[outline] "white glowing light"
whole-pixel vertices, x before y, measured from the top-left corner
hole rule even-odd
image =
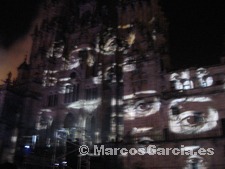
[[[218,111],[211,106],[212,99],[208,97],[191,97],[189,98],[182,98],[173,100],[170,104],[168,113],[169,117],[169,127],[172,132],[181,134],[192,134],[205,132],[211,130],[217,126],[217,122],[219,118]],[[195,110],[195,107],[186,107],[185,111],[179,112],[185,108],[182,107],[186,105],[184,104],[189,102],[202,104],[200,103],[208,103],[207,107],[204,110],[204,106],[201,111],[200,109]],[[176,111],[174,114],[172,107],[173,107],[176,106]]]
[[[51,111],[53,110],[49,109],[45,108],[47,109],[42,109],[39,111],[44,112],[53,112]]]
[[[101,103],[101,99],[99,98],[100,99],[92,100],[80,100],[76,102],[74,102],[70,104],[67,106],[68,108],[77,109],[83,109],[89,112],[91,112],[95,110]]]
[[[62,128],[62,129],[56,131],[55,136],[57,139],[61,139],[65,140],[67,137],[69,133],[68,131]]]
[[[105,35],[104,38],[104,42],[99,45],[100,43],[100,39],[98,36],[97,39],[95,51],[105,55],[114,55],[117,49],[116,36],[109,33]],[[109,31],[112,28],[108,28]]]
[[[111,106],[115,106],[116,104],[116,100],[117,99],[113,98],[111,100]],[[118,101],[118,105],[122,105],[123,103],[123,102],[120,98]]]
[[[38,114],[37,121],[35,126],[37,130],[41,130],[46,129],[51,126],[53,121],[53,117],[51,116],[49,112],[51,112],[51,110],[47,109],[43,109],[41,113],[40,111]]]
[[[182,147],[181,150],[184,151],[192,151],[196,150],[200,148],[200,146],[184,146],[186,147]]]
[[[59,81],[61,82],[68,81],[72,78],[68,77],[65,77],[67,78],[60,78]]]
[[[161,103],[159,101],[155,100],[154,102],[150,103],[145,103],[145,101],[143,100],[139,100],[141,101],[137,101],[134,105],[131,105],[124,110],[125,113],[124,118],[127,120],[132,120],[139,117],[144,117],[149,116],[156,113],[160,110]]]
[[[11,142],[14,143],[18,142],[17,141],[17,136],[12,136],[11,138]]]
[[[31,148],[30,147],[30,145],[25,145],[24,147],[27,149]]]
[[[93,77],[92,80],[94,84],[101,84],[102,82],[102,81],[101,77]]]
[[[73,68],[77,68],[81,65],[80,64],[79,60],[74,61],[73,63],[71,62],[68,67],[68,70],[75,69]]]
[[[154,90],[147,90],[145,91],[141,91],[133,93],[134,94],[124,95],[123,98],[124,100],[131,99],[136,97],[136,95],[143,94],[153,94],[157,92]]]
[[[131,95],[124,95],[123,98],[125,100],[134,98],[136,96],[133,94],[129,94]]]
[[[152,138],[148,137],[142,137],[137,141],[140,142],[150,142],[154,141]]]
[[[131,134],[134,134],[132,135],[136,134],[145,133],[150,131],[153,127],[145,127],[141,128],[133,128],[131,132]]]
[[[136,36],[134,32],[130,33],[126,40],[129,46],[133,45],[135,41]]]
[[[32,138],[32,143],[35,144],[37,140],[37,135],[33,135]]]
[[[204,160],[201,156],[197,155],[191,155],[191,157],[190,155],[186,161],[187,164],[186,165],[183,169],[188,169],[193,168],[193,164],[195,164],[196,168],[206,169],[207,168],[205,164]]]
[[[133,25],[131,24],[128,24],[124,25],[119,25],[118,28],[121,29],[125,29],[133,27]]]
[[[93,50],[92,48],[88,47],[79,47],[79,49],[76,45],[76,49],[71,52],[72,55],[74,52],[84,51]]]
[[[123,68],[123,72],[127,72],[134,71],[136,68],[135,64],[126,64],[128,65],[124,65]]]
[[[183,79],[190,79],[190,74],[189,70],[184,70],[186,71],[181,72],[180,78]]]
[[[186,97],[188,98],[185,97],[183,98],[181,98],[172,100],[169,106],[170,107],[180,102],[208,102],[212,101],[212,99],[208,97]]]
[[[157,92],[154,90],[145,90],[147,91],[142,91],[136,92],[134,93],[138,95],[139,94],[153,94]]]
[[[194,88],[193,82],[190,79],[190,74],[189,70],[186,70],[182,72],[181,71],[180,76],[178,73],[174,73],[170,75],[170,81],[172,81],[174,86],[172,87],[175,87],[176,90],[186,90]]]
[[[199,81],[200,86],[203,87],[207,87],[213,85],[213,78],[210,76],[207,75],[209,74],[208,71],[204,68],[200,68],[196,70],[196,75]]]

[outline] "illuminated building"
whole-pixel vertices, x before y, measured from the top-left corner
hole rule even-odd
[[[105,2],[101,1],[51,0],[44,2],[40,12],[42,20],[34,29],[32,50],[29,59],[29,63],[25,60],[18,68],[18,78],[12,82],[9,76],[6,82],[7,86],[2,113],[2,130],[7,135],[1,144],[2,160],[12,160],[15,153],[16,160],[20,159],[22,153],[24,158],[19,162],[32,166],[37,165],[49,167],[54,164],[59,165],[65,164],[67,141],[88,145],[119,143],[127,147],[138,147],[147,144],[156,144],[157,146],[173,148],[183,145],[188,149],[193,149],[213,147],[219,153],[223,153],[219,145],[223,145],[223,139],[224,83],[224,64],[207,68],[191,68],[175,72],[168,72],[169,68],[167,49],[167,23],[159,6],[157,0],[147,1],[115,1]],[[135,168],[139,167],[146,168],[168,167],[173,168],[210,167],[214,165],[224,165],[221,154],[216,160],[214,156],[201,157],[195,156],[131,156],[123,157],[122,161],[125,168]],[[31,153],[31,149],[36,153]]]

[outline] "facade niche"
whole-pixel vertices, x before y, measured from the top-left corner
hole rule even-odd
[[[58,95],[56,94],[52,94],[48,96],[48,107],[56,106],[58,103]]]
[[[79,96],[79,84],[75,84],[73,85],[67,85],[66,88],[65,92],[64,103],[70,103],[78,100]]]

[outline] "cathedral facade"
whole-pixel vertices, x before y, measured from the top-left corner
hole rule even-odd
[[[146,153],[139,155],[126,155],[116,158],[124,168],[130,169],[143,168],[183,168],[187,169],[208,168],[224,168],[224,132],[225,128],[224,115],[224,76],[225,68],[224,64],[203,68],[189,68],[172,72],[169,65],[167,32],[168,24],[159,5],[158,0],[114,1],[109,2],[90,0],[81,1],[77,0],[47,0],[42,5],[40,12],[41,21],[37,23],[32,35],[33,43],[30,56],[18,68],[18,78],[12,82],[10,73],[0,91],[1,129],[1,161],[17,161],[20,166],[31,168],[36,166],[55,167],[70,167],[66,163],[68,151],[68,142],[91,146],[103,144],[108,146],[112,144],[126,148],[144,148],[151,144],[158,148],[176,148],[185,151],[197,151],[202,148],[207,149],[204,156],[187,154],[179,155],[150,155]],[[95,162],[89,159],[90,164],[85,167],[95,168]],[[79,162],[75,163],[82,168]]]

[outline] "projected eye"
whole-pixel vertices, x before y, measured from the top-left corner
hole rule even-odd
[[[203,124],[205,121],[205,119],[202,112],[185,112],[183,116],[182,114],[181,117],[180,123],[185,126],[197,126]]]
[[[139,103],[135,108],[136,111],[143,111],[148,110],[151,106],[149,104],[145,103]]]

